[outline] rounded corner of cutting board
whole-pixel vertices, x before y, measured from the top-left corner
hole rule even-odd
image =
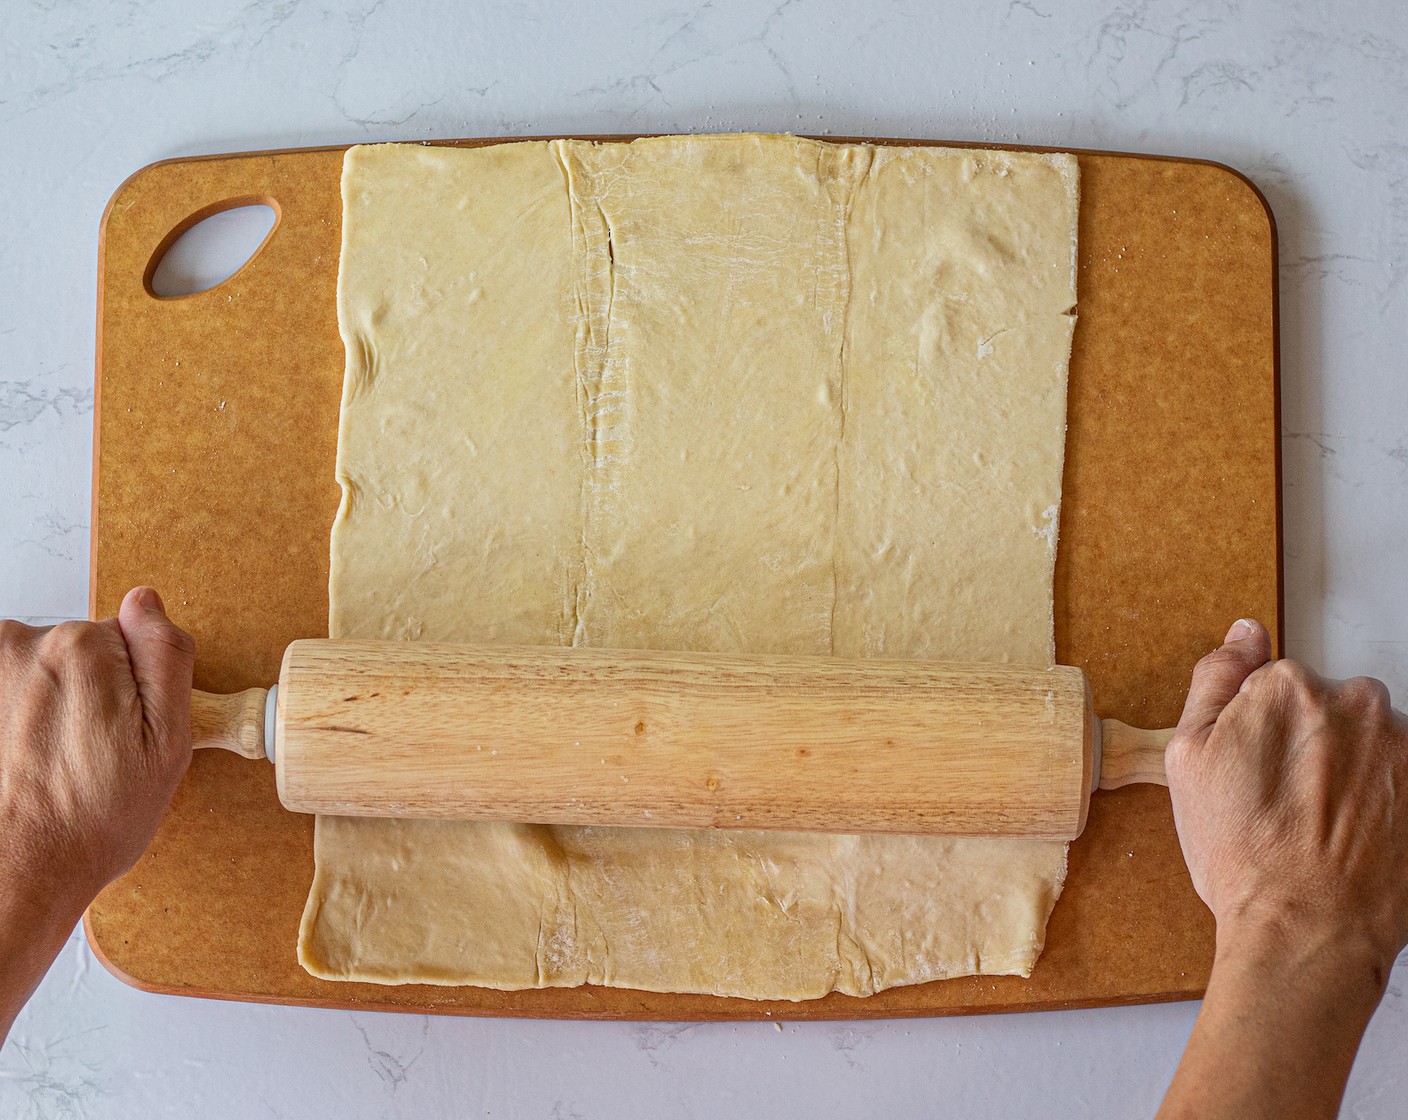
[[[86,942],[94,957],[107,972],[124,984],[139,991],[154,993],[169,993],[174,990],[158,981],[148,982],[130,973],[116,962],[95,926],[92,912],[99,902],[96,900],[84,913],[82,920],[82,926]]]
[[[1187,162],[1205,167],[1234,182],[1238,188],[1246,194],[1248,202],[1252,203],[1264,213],[1270,231],[1274,239],[1276,232],[1276,221],[1274,211],[1265,193],[1256,181],[1247,173],[1225,162],[1213,160],[1191,160]]]
[[[111,218],[126,197],[137,192],[137,188],[146,186],[146,180],[160,173],[163,168],[184,162],[179,159],[164,159],[147,164],[131,172],[112,192],[102,212],[99,223],[100,243],[106,239]]]

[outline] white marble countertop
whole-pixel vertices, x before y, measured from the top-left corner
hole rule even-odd
[[[358,0],[344,4],[296,0],[22,0],[7,5],[0,40],[0,193],[9,230],[0,245],[0,617],[75,618],[86,612],[96,234],[104,202],[128,173],[158,158],[247,149],[424,137],[756,129],[1102,147],[1220,159],[1250,174],[1272,201],[1281,241],[1287,650],[1337,676],[1365,672],[1385,678],[1401,706],[1408,695],[1408,375],[1408,11],[1396,0],[1045,0],[931,5],[902,0],[685,0],[681,3],[548,0]],[[1061,1013],[857,1024],[627,1025],[428,1018],[232,1004],[138,994],[107,974],[75,935],[0,1052],[0,1115],[20,1117],[381,1117],[1008,1116],[1079,1117],[1152,1113],[1197,1011],[1191,1004]],[[1408,1095],[1408,970],[1401,963],[1355,1067],[1344,1114],[1359,1117],[1400,1116]]]

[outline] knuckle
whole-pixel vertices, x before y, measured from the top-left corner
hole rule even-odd
[[[1227,668],[1241,665],[1244,660],[1236,650],[1225,648],[1218,648],[1204,655],[1196,664],[1194,670],[1195,675],[1203,676],[1219,673]]]
[[[1233,683],[1241,684],[1257,671],[1259,663],[1253,660],[1246,651],[1228,647],[1221,647],[1206,654],[1196,662],[1192,674],[1192,682],[1195,688],[1204,689],[1211,687],[1220,689]]]
[[[45,659],[54,669],[75,663],[88,663],[111,657],[114,653],[113,636],[109,628],[100,623],[72,621],[58,624],[43,637],[39,648]]]
[[[175,625],[171,624],[167,629],[164,638],[167,643],[182,654],[193,656],[196,648],[195,640],[188,632]]]
[[[59,622],[48,631],[47,638],[55,643],[64,642],[71,642],[77,640],[89,624],[79,619]]]
[[[84,648],[91,640],[88,632],[91,624],[78,621],[67,621],[58,624],[49,631],[44,640],[44,647],[62,655],[72,654]]]
[[[1319,691],[1320,680],[1306,666],[1294,660],[1282,659],[1271,664],[1268,668],[1266,676],[1268,684],[1279,692],[1304,700],[1311,700]]]
[[[1175,731],[1166,748],[1164,758],[1165,774],[1176,784],[1190,777],[1195,757],[1195,743],[1191,736],[1181,731]]]
[[[194,639],[190,634],[173,624],[167,623],[152,629],[146,637],[162,650],[164,655],[166,650],[186,660],[194,657],[196,646]]]
[[[1390,709],[1390,696],[1386,685],[1378,679],[1366,676],[1358,676],[1344,681],[1340,687],[1341,694],[1351,705],[1375,713],[1384,713]]]
[[[24,648],[31,642],[36,632],[32,627],[11,619],[0,619],[0,652]]]
[[[1291,659],[1280,659],[1270,666],[1268,671],[1270,676],[1282,684],[1297,685],[1305,683],[1308,679],[1308,672],[1302,664]]]
[[[1183,750],[1176,750],[1171,742],[1169,747],[1164,756],[1165,775],[1171,784],[1178,785],[1188,776],[1188,762],[1186,754]]]

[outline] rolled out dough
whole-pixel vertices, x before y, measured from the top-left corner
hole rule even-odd
[[[337,466],[344,497],[332,535],[331,635],[1045,662],[1053,656],[1052,579],[1064,440],[1065,386],[1075,298],[1076,162],[1073,156],[825,144],[782,136],[699,136],[617,143],[525,142],[468,150],[392,145],[352,147],[345,158],[338,318],[348,353]],[[303,967],[328,979],[523,987],[595,984],[790,1000],[979,973],[1029,974],[1065,875],[1065,845],[1025,841],[560,827],[319,817],[315,837],[316,870],[298,942]]]

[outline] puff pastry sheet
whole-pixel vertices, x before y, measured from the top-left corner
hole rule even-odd
[[[819,143],[782,135],[661,137],[625,143],[520,142],[473,149],[397,145],[355,146],[345,155],[338,311],[347,357],[337,468],[344,495],[332,535],[331,636],[1042,662],[1053,658],[1052,587],[1064,444],[1066,376],[1074,318],[1078,166],[1071,155]],[[978,973],[1029,974],[1065,875],[1065,845],[1026,841],[561,827],[320,817],[298,956],[310,973],[332,979],[522,987],[587,984],[797,1000]]]

